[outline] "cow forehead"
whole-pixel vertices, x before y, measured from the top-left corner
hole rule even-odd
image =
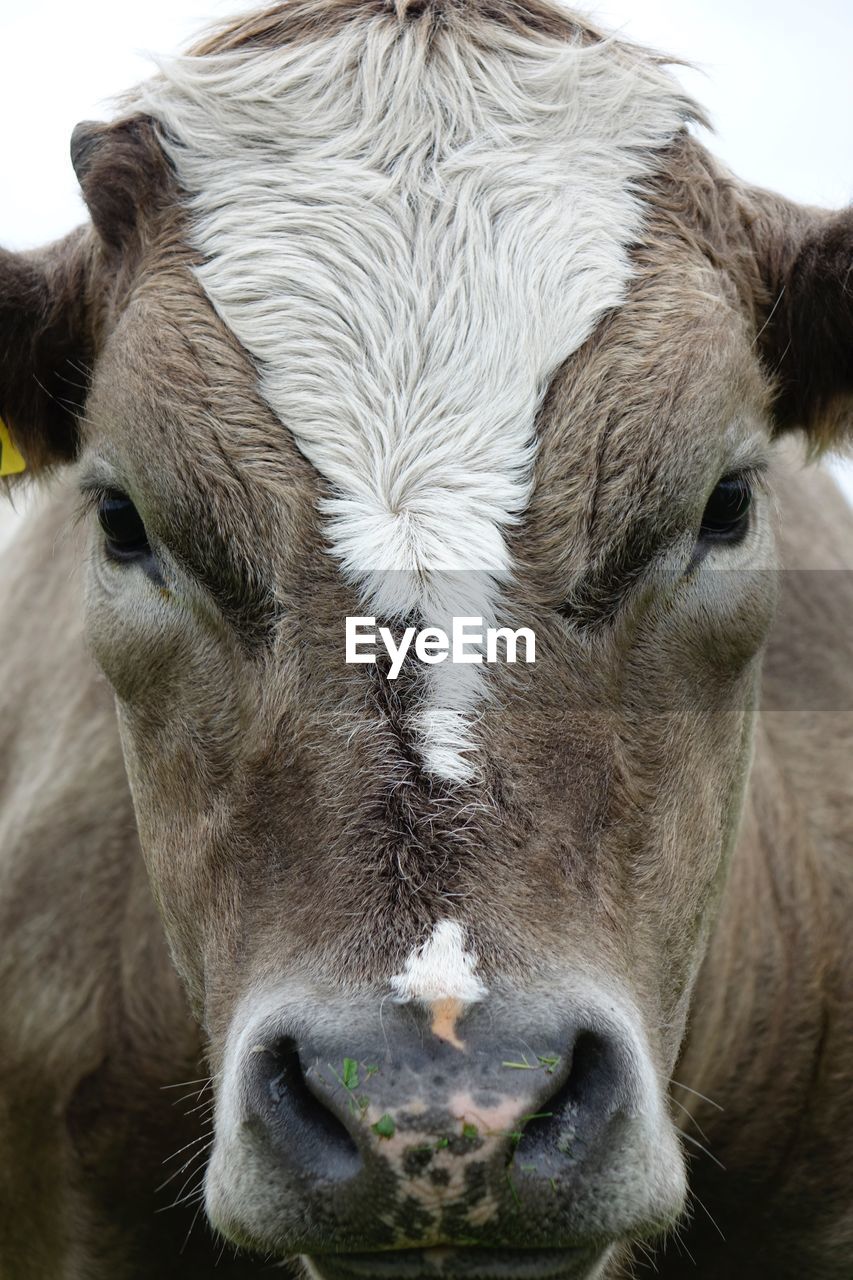
[[[162,122],[164,142],[190,200],[190,240],[203,258],[197,277],[215,309],[256,363],[261,395],[330,488],[321,505],[325,535],[344,572],[371,611],[447,627],[451,613],[467,612],[491,620],[499,612],[499,577],[512,569],[507,537],[530,500],[538,411],[553,374],[624,299],[631,275],[629,248],[641,235],[644,210],[637,191],[691,110],[678,86],[654,61],[615,42],[590,43],[520,32],[495,19],[455,20],[429,30],[388,13],[360,16],[314,38],[176,60],[143,93],[139,105]],[[432,672],[433,698],[420,712],[425,761],[445,777],[467,777],[467,712],[478,695],[479,669]]]
[[[634,189],[684,119],[684,98],[664,73],[617,48],[511,36],[500,26],[484,26],[477,41],[464,27],[450,28],[427,45],[416,27],[378,16],[301,45],[181,61],[169,67],[146,106],[162,119],[182,184],[192,196],[192,241],[205,257],[198,276],[217,311],[258,364],[263,395],[310,461],[335,488],[326,508],[328,534],[344,568],[386,612],[410,613],[419,600],[381,599],[384,570],[505,570],[508,566],[504,535],[529,499],[535,414],[553,373],[588,336],[603,313],[622,302],[629,273],[627,248],[639,235],[642,211]]]

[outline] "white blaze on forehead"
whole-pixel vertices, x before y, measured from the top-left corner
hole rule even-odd
[[[390,984],[396,998],[405,1002],[417,1000],[428,1003],[449,1000],[471,1003],[483,999],[488,991],[476,973],[477,956],[466,949],[464,931],[456,921],[444,920],[436,924],[429,939],[408,956],[402,973],[391,977]]]
[[[389,618],[420,614],[424,624],[444,626],[452,613],[482,616],[488,626],[499,607],[499,579],[511,570],[505,536],[529,503],[537,410],[553,373],[587,338],[604,312],[622,302],[630,272],[628,250],[642,227],[637,187],[690,110],[675,82],[653,61],[614,42],[588,46],[514,32],[482,17],[470,33],[450,15],[426,40],[417,23],[399,23],[389,15],[360,16],[336,32],[276,48],[175,60],[140,95],[139,106],[164,122],[168,150],[191,201],[193,243],[205,257],[197,275],[216,309],[257,363],[262,394],[331,489],[322,505],[330,547],[371,611]],[[430,670],[431,692],[416,721],[427,766],[456,781],[472,775],[469,712],[482,690],[482,668],[468,666],[453,679],[437,666]]]

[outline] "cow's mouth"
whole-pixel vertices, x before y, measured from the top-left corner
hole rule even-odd
[[[435,1248],[314,1256],[307,1260],[310,1274],[318,1280],[437,1280],[442,1277],[464,1280],[593,1280],[600,1275],[605,1259],[600,1249],[538,1249],[519,1251],[496,1249],[439,1247]]]

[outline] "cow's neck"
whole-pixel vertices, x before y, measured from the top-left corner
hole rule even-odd
[[[678,1095],[680,1103],[699,1119],[716,1157],[728,1168],[727,1182],[735,1194],[739,1172],[748,1176],[750,1186],[778,1187],[808,1136],[810,1124],[826,1104],[821,1096],[823,1062],[837,1054],[839,1037],[846,1037],[852,1018],[845,1015],[843,925],[844,904],[833,876],[827,872],[827,850],[814,844],[764,729],[759,725],[754,768],[746,801],[741,833],[708,950],[694,993],[690,1030],[674,1078],[710,1098],[721,1110],[684,1091]],[[681,1111],[683,1130],[697,1138],[697,1130]]]

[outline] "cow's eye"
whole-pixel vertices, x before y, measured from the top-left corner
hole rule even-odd
[[[744,475],[730,475],[722,478],[709,497],[702,517],[699,535],[701,540],[733,542],[741,541],[747,530],[752,497],[752,487],[749,477]]]
[[[128,496],[116,490],[108,490],[101,495],[98,502],[98,520],[105,535],[107,551],[113,557],[120,560],[128,560],[150,555],[150,548],[144,524],[137,510]]]

